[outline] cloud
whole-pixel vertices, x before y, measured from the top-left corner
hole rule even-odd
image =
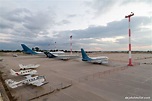
[[[87,6],[89,6],[94,10],[96,15],[102,14],[105,13],[103,14],[107,13],[104,11],[110,11],[115,4],[116,2],[116,0],[92,0],[94,1],[89,1],[85,2]]]
[[[72,23],[68,20],[63,20],[57,23],[55,24],[60,25],[66,25]]]
[[[0,18],[1,23],[0,24],[0,29],[12,29],[14,24],[8,21],[4,20]]]
[[[27,28],[27,29],[34,30],[44,30],[48,28],[53,25],[54,25],[54,21],[52,20],[53,18],[54,17],[49,14],[42,12],[37,12],[37,13],[27,16],[24,18],[23,26]]]
[[[150,0],[122,0],[122,1],[121,5],[125,5],[131,3],[145,3],[150,5],[152,1]]]
[[[145,9],[143,5],[140,4],[147,4],[145,5],[151,7],[152,1],[150,0],[94,0],[90,1],[86,1],[85,3],[87,7],[89,7],[92,12],[94,12],[95,16],[95,17],[103,15],[101,16],[103,16],[107,14],[113,14],[113,15],[118,13],[119,15],[119,12],[124,13],[121,11],[125,10],[123,11],[126,12],[130,10],[132,10],[138,12],[137,10],[139,10],[140,8],[138,9],[138,7],[137,9],[138,5],[142,5],[140,6],[144,8],[140,10],[145,11],[144,10]],[[128,6],[128,4],[130,4],[133,6]],[[127,8],[129,7],[130,7],[132,8]],[[126,8],[124,8],[125,6]],[[133,7],[134,6],[136,7]]]
[[[40,11],[36,12],[30,11],[29,9],[23,8],[15,8],[17,9],[9,10],[5,10],[5,12],[2,12],[2,13],[0,17],[2,23],[0,25],[2,29],[3,30],[0,30],[1,33],[6,33],[7,35],[7,30],[10,29],[11,34],[17,34],[15,35],[25,36],[25,35],[29,36],[29,37],[38,35],[39,34],[48,34],[48,29],[49,29],[54,26],[55,22],[54,23],[54,18],[55,14],[52,12],[48,12],[50,13]]]
[[[12,22],[21,23],[23,20],[24,22],[24,17],[25,17],[31,14],[30,10],[23,8],[16,8],[16,9],[9,11],[5,12],[3,18],[7,20]],[[9,15],[9,16],[8,17],[8,15]]]
[[[57,38],[56,40],[60,40],[59,44],[60,43],[65,42],[69,42],[66,40],[70,38],[69,37],[71,34],[73,37],[74,42],[75,46],[79,47],[79,48],[83,46],[84,47],[88,46],[88,43],[90,45],[94,45],[90,43],[102,44],[104,47],[108,47],[105,49],[110,49],[107,45],[113,46],[113,48],[116,49],[121,46],[118,45],[127,45],[128,43],[128,19],[124,19],[119,21],[114,21],[110,22],[105,26],[89,26],[88,28],[84,29],[74,30],[70,30],[55,32],[53,33],[57,33],[53,36]],[[143,45],[147,44],[148,45],[152,44],[150,43],[151,37],[147,38],[143,36],[151,33],[152,29],[150,28],[147,29],[147,28],[142,27],[142,32],[141,30],[141,26],[151,26],[152,22],[151,21],[151,17],[146,17],[142,16],[144,17],[133,17],[131,20],[131,30],[134,38],[132,38],[133,43],[137,44],[136,45],[140,44],[141,38],[143,38],[142,41],[146,41],[147,42]],[[114,48],[114,45],[118,47],[116,48],[117,47]],[[137,42],[133,41],[136,40]],[[86,47],[88,48],[90,47]],[[121,47],[120,49],[122,49]]]
[[[3,42],[10,43],[13,36],[12,34],[6,34],[0,33],[0,43]]]
[[[71,14],[67,15],[68,18],[72,18],[78,16],[75,14]]]
[[[127,30],[128,25],[126,24],[128,24],[126,19],[124,19],[120,21],[114,21],[107,24],[107,26],[89,26],[89,27],[85,29],[75,30],[69,30],[65,31],[57,32],[58,34],[54,36],[58,37],[62,37],[64,38],[71,35],[69,34],[72,34],[74,38],[78,38],[76,39],[83,38],[101,38],[110,37],[124,35],[124,34]]]
[[[1,12],[0,21],[1,21],[0,26],[0,43],[4,45],[5,44],[7,48],[6,49],[11,49],[12,45],[13,45],[15,50],[17,48],[21,49],[19,44],[19,46],[18,47],[18,43],[27,43],[35,45],[44,46],[46,49],[47,44],[52,41],[50,39],[50,37],[47,37],[47,36],[49,33],[49,29],[53,28],[53,27],[55,24],[54,20],[55,15],[54,12],[49,12],[49,13],[45,11],[44,12],[40,11],[33,11],[26,8],[15,8],[13,9],[3,9],[5,10]],[[5,49],[2,45],[0,46],[3,48],[0,48],[0,49],[4,48]],[[43,35],[45,37],[40,37]]]

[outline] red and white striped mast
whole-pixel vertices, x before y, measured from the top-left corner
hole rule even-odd
[[[133,66],[132,62],[131,51],[131,35],[130,22],[131,15],[132,17],[134,14],[132,11],[131,14],[130,14],[124,17],[127,18],[128,18],[129,26],[128,25],[129,31],[129,62],[128,66]]]
[[[70,37],[70,49],[72,55],[72,34]]]

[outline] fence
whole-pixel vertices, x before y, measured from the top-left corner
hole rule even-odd
[[[88,80],[93,80],[94,79],[103,77],[111,74],[112,73],[117,72],[128,69],[129,68],[134,67],[138,67],[136,66],[141,64],[137,62],[132,63],[135,65],[133,66],[124,66],[118,67],[116,68],[115,66],[115,68],[104,71],[93,73],[93,74],[81,77],[78,79],[78,82],[82,82]]]

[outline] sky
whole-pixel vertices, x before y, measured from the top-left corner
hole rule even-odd
[[[135,14],[131,18],[130,26],[131,30],[131,42],[133,51],[148,51],[148,50],[152,51],[152,0],[0,0],[0,50],[18,50],[16,49],[22,50],[20,43],[24,43],[31,48],[36,46],[42,49],[49,49],[70,50],[70,42],[72,42],[72,50],[80,50],[80,48],[84,48],[85,50],[100,51],[128,51],[129,38],[128,33],[128,24],[129,26],[128,19],[124,17],[132,12]],[[72,34],[72,40],[69,38]]]

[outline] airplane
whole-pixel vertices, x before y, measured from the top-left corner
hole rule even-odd
[[[28,69],[35,69],[41,65],[38,64],[34,65],[36,64],[31,64],[27,65],[19,64],[20,69],[22,70],[25,69],[23,70]]]
[[[44,52],[48,58],[55,58],[63,60],[67,60],[75,58],[78,58],[80,56],[76,55],[63,55],[57,54],[53,54],[49,52]]]
[[[27,54],[38,55],[47,55],[43,52],[38,52],[34,51],[28,47],[24,44],[21,44],[22,48],[23,48],[23,52]],[[61,51],[56,51],[58,52],[49,52],[52,54],[63,54],[65,52]]]
[[[12,69],[10,69],[11,76],[12,75],[17,76],[21,75],[25,76],[23,75],[33,75],[38,73],[36,72],[38,71],[29,69],[27,70],[22,70],[18,72],[17,72]]]
[[[86,53],[83,48],[81,48],[82,60],[82,61],[86,61],[92,63],[103,64],[107,64],[108,62],[108,60],[109,58],[105,56],[97,57],[89,57]]]
[[[31,77],[33,76],[29,75],[24,77],[26,77],[26,79],[19,81],[18,82],[11,79],[9,79],[5,80],[5,83],[11,88],[16,88],[25,84],[28,85],[33,85],[39,87],[37,86],[42,86],[48,83],[49,82],[45,82],[46,80],[44,76],[37,76]]]
[[[76,58],[79,56],[75,55],[61,55],[65,52],[61,51],[53,52],[44,51],[46,52],[36,52],[32,50],[24,44],[21,44],[22,48],[23,48],[23,52],[27,53],[25,54],[39,55],[44,55],[44,53],[47,57],[52,58],[57,58],[63,60],[68,60],[72,58]]]

